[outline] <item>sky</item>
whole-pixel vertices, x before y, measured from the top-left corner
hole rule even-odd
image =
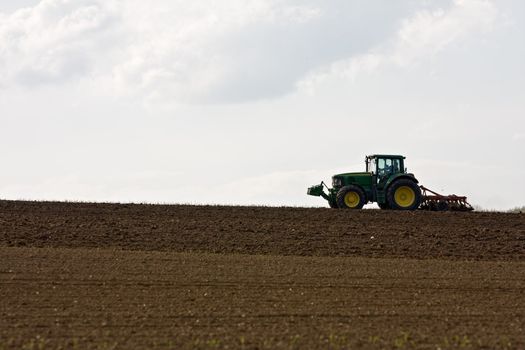
[[[488,209],[507,209],[525,204],[525,2],[521,0],[198,0],[192,1],[164,0],[0,0],[0,198],[11,199],[292,206],[327,206],[323,199],[306,195],[307,186],[330,180],[335,173],[364,170],[364,155],[379,153],[406,155],[406,167],[427,187],[446,194],[467,195],[471,203]]]

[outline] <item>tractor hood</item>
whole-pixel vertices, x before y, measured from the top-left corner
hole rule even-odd
[[[355,183],[359,184],[364,185],[371,183],[372,174],[368,172],[353,172],[347,173],[337,174],[332,177],[332,185],[335,189],[345,185]]]
[[[367,172],[352,172],[350,173],[343,173],[334,175],[333,178],[340,177],[358,176],[371,176],[371,173]]]

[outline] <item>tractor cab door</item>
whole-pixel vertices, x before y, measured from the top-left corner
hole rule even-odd
[[[387,182],[390,177],[394,174],[401,172],[401,165],[399,159],[385,158],[377,158],[377,187],[379,190],[383,189]]]

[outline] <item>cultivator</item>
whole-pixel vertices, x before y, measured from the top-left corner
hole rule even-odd
[[[427,188],[423,186],[418,186],[421,188],[422,200],[419,209],[423,210],[436,211],[471,211],[475,209],[467,202],[467,197],[463,196],[451,195],[442,195]]]

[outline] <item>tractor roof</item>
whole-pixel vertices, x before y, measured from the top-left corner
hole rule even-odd
[[[370,155],[366,157],[369,158],[393,158],[404,159],[407,158],[401,155],[396,155],[378,154],[373,154],[375,155]]]

